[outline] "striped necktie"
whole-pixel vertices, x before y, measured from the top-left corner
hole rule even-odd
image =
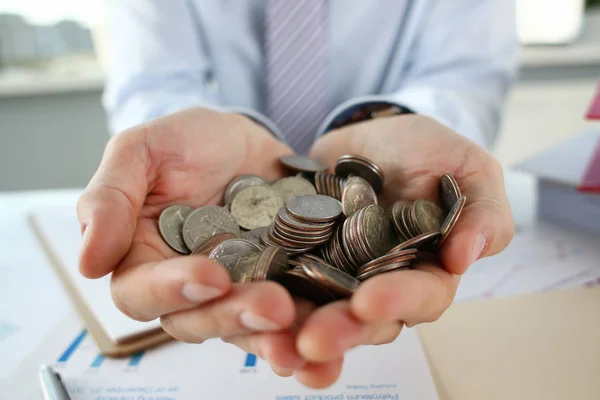
[[[267,113],[282,132],[290,146],[299,154],[304,154],[310,149],[318,127],[325,117],[327,111],[326,84],[326,0],[266,0],[266,30],[265,47],[267,79]]]

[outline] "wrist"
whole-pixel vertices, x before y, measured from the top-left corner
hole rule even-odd
[[[220,111],[225,112],[237,114],[244,116],[265,129],[283,143],[287,143],[282,133],[279,129],[274,122],[264,115],[256,111],[249,108],[243,107],[228,107],[220,109]]]
[[[400,104],[392,102],[379,96],[354,99],[342,104],[332,111],[320,127],[317,133],[317,138],[332,130],[339,129],[345,126],[369,120],[389,117],[407,114],[415,114],[412,110]]]

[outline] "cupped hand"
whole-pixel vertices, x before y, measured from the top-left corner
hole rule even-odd
[[[163,328],[175,338],[187,342],[199,343],[210,338],[220,337],[260,356],[270,362],[275,370],[283,374],[302,367],[309,372],[316,367],[305,363],[295,349],[295,327],[311,308],[304,304],[297,304],[283,287],[273,282],[233,284],[225,268],[204,256],[180,256],[163,241],[158,231],[158,218],[162,210],[171,204],[183,204],[194,208],[209,204],[221,204],[225,188],[234,177],[244,174],[256,174],[269,181],[284,176],[278,158],[293,152],[264,129],[243,116],[196,108],[183,111],[128,130],[112,138],[107,146],[100,165],[78,203],[78,215],[84,236],[80,257],[80,272],[88,278],[98,278],[112,272],[111,291],[114,302],[121,311],[135,320],[146,321],[160,318]],[[318,371],[339,368],[339,362],[319,364]]]
[[[297,349],[303,358],[314,363],[339,359],[348,349],[365,344],[378,344],[393,341],[400,332],[403,325],[410,326],[437,320],[453,301],[460,277],[475,260],[498,253],[508,245],[514,235],[514,224],[504,187],[503,173],[500,164],[486,151],[461,135],[427,117],[414,115],[405,115],[368,121],[330,132],[315,143],[310,155],[328,164],[332,170],[337,159],[344,154],[364,155],[380,166],[385,174],[385,185],[380,197],[388,205],[399,199],[411,201],[421,198],[440,203],[439,184],[441,175],[449,173],[455,177],[467,202],[459,220],[442,247],[440,263],[422,263],[412,270],[385,273],[365,281],[349,300],[337,302],[318,309],[307,318],[298,335]],[[301,370],[297,377],[304,379]]]

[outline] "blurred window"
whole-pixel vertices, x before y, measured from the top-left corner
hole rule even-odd
[[[94,61],[95,56],[93,34],[95,27],[100,24],[103,17],[104,0],[56,0],[50,1],[28,0],[1,0],[0,5],[0,68],[39,67],[58,60],[70,59],[70,63],[75,59]]]

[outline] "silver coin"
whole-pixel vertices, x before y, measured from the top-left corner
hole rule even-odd
[[[261,237],[264,231],[268,230],[268,226],[263,227],[257,228],[248,232],[246,237],[245,239],[257,245],[262,246]]]
[[[361,281],[367,280],[372,277],[383,273],[401,270],[410,270],[410,262],[397,262],[399,263],[394,263],[383,265],[381,267],[370,270],[357,275],[357,279]]]
[[[271,187],[262,185],[249,187],[240,191],[231,204],[231,213],[242,228],[252,230],[261,227],[270,225],[279,211],[284,205],[284,200],[282,195],[277,191]]]
[[[209,258],[218,262],[226,268],[233,282],[248,282],[252,280],[253,273],[255,264],[261,252],[260,248],[254,244],[246,240],[240,239],[232,239],[223,242],[213,249],[209,255]]]
[[[297,267],[285,273],[276,280],[290,292],[294,297],[304,298],[318,306],[321,306],[332,302],[336,300],[336,296],[319,283],[305,274],[301,267]],[[290,260],[290,264],[292,264],[293,260]]]
[[[225,208],[217,206],[211,205],[209,206],[203,206],[191,212],[184,222],[182,231],[183,237],[185,243],[191,251],[204,243],[208,239],[217,233],[224,232],[230,232],[239,236],[240,232],[239,225],[235,219]]]
[[[279,212],[277,218],[276,216],[276,221],[293,229],[297,229],[305,231],[317,231],[319,232],[326,229],[331,228],[335,225],[335,221],[327,223],[309,222],[302,221],[298,220],[289,214],[286,208],[282,208]]]
[[[377,193],[382,190],[384,182],[384,176],[383,172],[379,166],[365,157],[354,155],[344,155],[337,160],[335,170],[336,175],[343,177],[346,177],[350,175],[355,176],[359,176],[365,179],[372,187],[375,191]]]
[[[418,236],[412,238],[399,244],[392,249],[388,251],[388,254],[392,254],[407,249],[413,248],[417,249],[425,246],[438,240],[441,236],[441,232],[437,231],[433,231],[431,232],[427,232]]]
[[[405,227],[403,221],[402,211],[404,206],[411,204],[405,201],[400,200],[395,202],[391,209],[392,219],[396,231],[402,240],[408,240],[412,236],[409,231]]]
[[[384,209],[377,205],[370,205],[364,209],[364,237],[370,255],[372,259],[377,258],[383,255],[393,247],[395,243],[394,236],[395,238],[394,229],[391,220],[387,217]]]
[[[336,220],[342,214],[342,207],[339,201],[331,197],[323,195],[308,195],[294,198],[287,202],[286,206],[289,213],[294,217],[307,222],[328,222]]]
[[[324,263],[308,259],[304,259],[300,262],[305,274],[319,282],[329,290],[343,297],[351,296],[358,287],[359,287],[360,283],[356,278],[342,271]]]
[[[202,244],[195,249],[192,253],[192,255],[198,255],[200,254],[208,256],[212,250],[224,241],[234,239],[239,239],[236,235],[230,232],[220,232],[222,233],[217,233],[213,236],[208,239]]]
[[[453,207],[461,196],[461,192],[457,182],[453,176],[449,174],[444,174],[440,180],[440,192],[442,201],[444,205],[445,210],[448,211]]]
[[[280,158],[280,161],[287,167],[295,171],[300,172],[308,172],[312,173],[326,170],[327,166],[318,161],[306,156],[298,155],[287,155]]]
[[[343,213],[348,217],[357,211],[371,204],[377,204],[378,202],[376,193],[367,181],[362,178],[357,176],[353,176],[347,180],[341,196],[342,200],[341,201]]]
[[[285,202],[295,197],[306,195],[316,195],[317,193],[315,187],[307,180],[303,178],[293,176],[295,177],[289,177],[283,178],[278,180],[272,184],[272,188],[273,188],[282,194]]]
[[[260,185],[265,185],[268,183],[260,177],[255,175],[243,175],[238,177],[231,181],[226,190],[224,197],[224,202],[228,208],[237,194],[242,190],[248,187]]]
[[[412,209],[418,230],[422,233],[433,231],[439,231],[444,220],[445,216],[445,211],[436,204],[428,200],[422,199],[417,199],[413,205]]]
[[[440,240],[440,245],[444,243],[447,238],[449,237],[450,233],[454,227],[459,218],[466,203],[466,197],[461,195],[448,214],[444,222],[441,227],[441,232],[442,236]]]
[[[183,240],[182,233],[183,226],[186,219],[193,210],[192,208],[184,205],[171,205],[163,210],[159,218],[159,231],[164,241],[174,250],[182,254],[189,254],[191,251]]]
[[[269,246],[263,249],[255,265],[253,277],[253,281],[271,280],[275,280],[289,270],[288,256],[284,248],[272,246]]]

